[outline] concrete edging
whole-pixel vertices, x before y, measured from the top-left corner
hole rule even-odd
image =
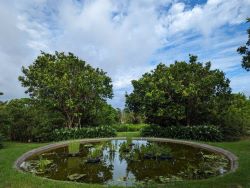
[[[173,139],[162,138],[142,137],[134,137],[131,139],[144,140],[152,141],[167,142],[188,145],[194,147],[205,149],[209,151],[224,155],[225,156],[229,159],[231,167],[230,168],[230,172],[235,172],[238,167],[238,157],[231,152],[224,149],[206,144],[203,144],[189,141]],[[35,154],[43,153],[44,152],[61,147],[69,145],[67,144],[73,141],[72,140],[70,141],[65,141],[47,145],[29,151],[25,153],[16,160],[13,167],[19,171],[20,171],[24,172],[20,169],[20,165],[28,158]],[[87,139],[83,139],[73,140],[78,142],[83,143],[95,142],[112,140],[117,139],[115,140],[122,139],[126,139],[126,137],[116,137],[112,138],[101,138]]]

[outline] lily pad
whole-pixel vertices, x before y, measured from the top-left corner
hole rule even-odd
[[[93,144],[85,144],[84,147],[87,148],[92,148],[93,146]]]
[[[85,174],[81,174],[76,173],[72,174],[66,177],[71,181],[76,181],[80,179],[81,179],[87,175]]]

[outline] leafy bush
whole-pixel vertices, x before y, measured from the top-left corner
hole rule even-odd
[[[134,132],[139,131],[143,128],[147,126],[147,124],[115,124],[117,125],[113,125],[113,128],[118,132]]]
[[[211,141],[221,141],[222,139],[222,134],[219,128],[215,126],[211,125],[190,126],[179,126],[161,127],[156,125],[153,125],[145,127],[141,130],[141,136],[146,137],[157,137],[170,138],[183,139],[190,140]]]
[[[250,101],[247,97],[242,94],[233,94],[231,97],[230,103],[231,103],[228,109],[223,115],[222,120],[220,124],[221,125],[220,127],[223,134],[224,140],[230,141],[239,140],[241,136],[247,134],[250,129]]]
[[[0,116],[0,132],[8,139],[15,141],[20,141],[25,142],[29,141],[34,142],[43,142],[52,140],[53,136],[51,133],[54,129],[58,128],[63,125],[63,119],[60,114],[48,109],[44,106],[37,104],[32,100],[27,98],[21,99],[15,99],[10,101],[4,105],[4,109],[2,106],[0,113],[4,113],[4,116]]]
[[[109,126],[99,126],[97,127],[79,128],[71,128],[57,129],[53,132],[54,138],[55,141],[66,140],[74,139],[93,138],[109,137],[113,137],[116,136],[116,130]]]
[[[226,114],[225,114],[223,123],[222,123],[220,128],[223,135],[224,140],[229,141],[234,141],[239,140],[241,136],[245,134],[246,131],[244,129],[245,122],[243,120],[241,116],[243,115],[241,115],[228,113]]]

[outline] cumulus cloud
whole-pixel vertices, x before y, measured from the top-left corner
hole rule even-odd
[[[131,91],[130,81],[139,77],[146,71],[153,69],[155,64],[160,62],[171,63],[175,60],[187,59],[189,53],[197,54],[204,60],[212,60],[213,68],[219,68],[227,72],[238,71],[240,62],[240,57],[234,50],[245,41],[245,32],[237,28],[249,16],[250,0],[239,1],[209,0],[205,3],[191,5],[187,1],[165,0],[140,0],[136,1],[124,0],[119,1],[111,0],[70,0],[55,1],[39,0],[31,1],[27,0],[22,1],[0,1],[0,21],[1,25],[0,36],[0,60],[1,64],[0,89],[5,92],[5,99],[24,96],[23,90],[17,80],[22,65],[29,65],[41,50],[49,52],[59,51],[72,52],[92,65],[104,69],[113,80],[115,98],[110,102],[118,107],[123,107],[125,91]],[[231,79],[245,79],[245,76],[237,77]],[[243,86],[242,90],[249,92]]]

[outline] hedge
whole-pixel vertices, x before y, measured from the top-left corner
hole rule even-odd
[[[188,126],[178,126],[162,127],[155,125],[150,125],[152,126],[145,127],[141,130],[140,135],[143,137],[156,137],[169,138],[182,139],[189,140],[210,141],[222,141],[223,137],[223,136],[220,130],[217,126],[211,125]]]
[[[3,146],[3,142],[4,138],[2,134],[0,132],[0,150]]]
[[[54,141],[68,140],[73,139],[94,138],[110,137],[114,137],[116,136],[116,132],[115,129],[109,126],[99,126],[97,127],[78,128],[70,128],[56,129],[53,133]]]

